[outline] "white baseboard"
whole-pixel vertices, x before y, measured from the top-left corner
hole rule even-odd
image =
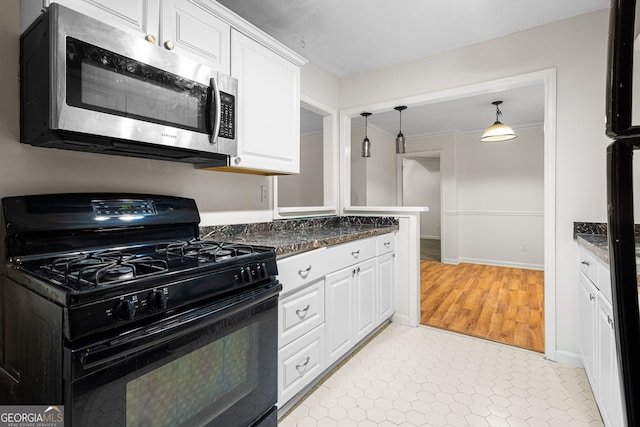
[[[584,367],[580,355],[572,352],[557,350],[556,353],[556,362],[576,367]]]
[[[493,260],[482,259],[468,258],[459,258],[458,262],[462,262],[466,263],[488,265],[504,267],[517,268],[535,270],[544,270],[544,265],[539,264],[525,263],[513,262],[509,261]]]
[[[402,315],[394,314],[391,319],[391,322],[406,326],[413,326],[410,321],[409,316],[405,315]]]
[[[433,235],[422,235],[421,234],[420,239],[437,240],[441,240],[441,236]]]
[[[461,262],[460,259],[443,258],[442,261],[442,263],[447,264],[457,265],[458,264]]]

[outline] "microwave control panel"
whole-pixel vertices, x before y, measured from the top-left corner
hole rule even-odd
[[[235,96],[221,91],[220,96],[221,113],[220,116],[220,129],[217,136],[229,139],[235,139],[235,129],[236,125],[235,116]]]

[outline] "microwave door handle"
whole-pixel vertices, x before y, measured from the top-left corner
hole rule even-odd
[[[213,96],[211,112],[210,117],[212,125],[212,132],[209,137],[210,143],[216,145],[220,128],[221,116],[221,108],[220,93],[216,79],[212,77],[210,80],[210,86],[212,90]]]

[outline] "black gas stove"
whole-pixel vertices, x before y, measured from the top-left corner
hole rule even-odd
[[[198,418],[187,417],[192,424],[213,425],[221,421],[251,424],[263,419],[272,420],[275,415],[264,415],[275,403],[277,295],[281,288],[275,279],[277,272],[275,254],[272,248],[227,243],[199,238],[199,216],[195,202],[190,199],[156,195],[99,193],[95,194],[62,194],[3,198],[2,203],[3,260],[1,282],[4,299],[0,308],[5,355],[0,370],[5,376],[0,403],[69,404],[73,422],[94,422],[81,396],[94,395],[99,402],[106,386],[110,390],[121,388],[120,400],[146,398],[127,392],[129,386],[150,372],[190,358],[198,361],[199,373],[185,371],[184,376],[206,374],[206,360],[194,355],[243,330],[243,341],[233,345],[252,353],[260,346],[267,359],[254,360],[252,355],[226,354],[223,345],[217,359],[231,357],[245,361],[244,386],[271,399],[254,411],[234,413],[226,401],[216,411],[210,408],[220,397],[212,390],[210,398],[199,407]],[[12,360],[10,345],[55,355],[29,357],[18,351]],[[246,382],[250,373],[264,376],[265,363],[271,364],[272,378]],[[110,372],[118,366],[122,373],[88,384],[100,377],[97,372]],[[134,415],[126,410],[112,419],[115,423],[136,424],[118,417]],[[254,396],[247,390],[238,400]],[[193,397],[202,396],[203,390],[193,390]],[[262,337],[268,329],[271,338]],[[221,381],[212,374],[211,381]],[[164,354],[169,347],[175,350]]]

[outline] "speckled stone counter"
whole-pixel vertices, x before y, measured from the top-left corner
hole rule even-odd
[[[283,257],[323,247],[330,246],[368,237],[394,232],[398,230],[398,220],[392,217],[330,216],[317,218],[276,220],[274,222],[200,227],[200,236],[230,242],[274,247],[278,257]]]

